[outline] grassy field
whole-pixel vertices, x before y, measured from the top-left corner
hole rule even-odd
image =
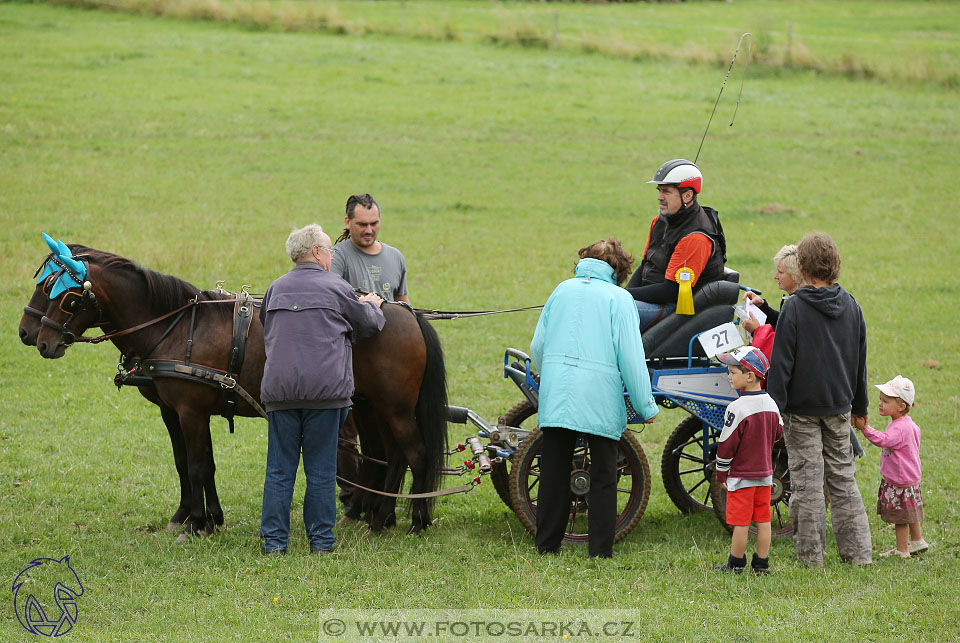
[[[260,290],[288,268],[282,245],[291,228],[315,221],[336,231],[347,194],[370,190],[383,204],[382,239],[405,251],[414,305],[442,309],[482,309],[540,304],[573,267],[576,248],[611,234],[639,254],[656,201],[648,177],[664,159],[694,155],[723,76],[716,66],[670,61],[646,62],[560,51],[393,37],[255,32],[216,25],[0,2],[0,272],[8,282],[0,297],[0,569],[9,583],[32,558],[70,556],[85,586],[73,640],[317,640],[317,610],[344,608],[492,608],[507,616],[520,609],[625,609],[644,639],[943,640],[958,630],[960,530],[958,313],[960,292],[954,269],[960,250],[955,214],[960,97],[937,83],[890,83],[795,71],[749,77],[735,127],[727,127],[734,90],[729,87],[699,161],[705,175],[703,203],[719,209],[729,241],[729,265],[742,271],[742,281],[775,292],[770,259],[779,247],[817,228],[833,234],[845,258],[841,282],[861,301],[868,322],[870,382],[883,382],[899,372],[914,379],[920,392],[914,417],[924,431],[925,537],[935,545],[921,560],[879,560],[868,570],[841,565],[830,537],[826,570],[813,573],[792,562],[792,543],[774,543],[770,578],[721,578],[709,568],[726,556],[730,538],[711,514],[683,516],[671,504],[658,479],[662,443],[684,415],[666,411],[639,436],[655,476],[647,513],[610,562],[591,562],[581,548],[541,561],[522,526],[489,486],[438,502],[436,523],[423,538],[406,538],[402,529],[374,538],[358,526],[338,529],[338,554],[319,560],[307,556],[299,510],[295,506],[290,556],[260,558],[257,539],[266,442],[265,421],[240,419],[232,436],[221,418],[212,422],[226,530],[181,546],[163,528],[175,507],[177,485],[169,443],[155,409],[135,392],[111,386],[116,354],[112,346],[76,346],[60,361],[46,361],[17,339],[16,328],[45,251],[39,232],[111,251],[210,289],[218,278]],[[450,399],[494,420],[521,398],[499,372],[504,347],[528,347],[537,314],[517,313],[436,323],[447,355]],[[878,481],[879,450],[871,447],[858,464],[860,487],[870,509]],[[0,622],[0,640],[26,640],[9,595]],[[876,551],[892,547],[894,536],[869,509]],[[670,24],[688,19],[674,6],[641,7]],[[854,27],[841,19],[821,36],[856,38]],[[890,14],[946,4],[880,3]],[[956,43],[959,31],[940,23],[941,40]],[[556,4],[564,20],[588,9]],[[789,3],[751,3],[758,15]]]
[[[464,0],[422,1],[392,0],[58,0],[44,0],[53,4],[229,23],[255,30],[401,35],[415,38],[490,43],[597,53],[635,60],[673,59],[699,63],[726,64],[741,33],[752,32],[752,60],[765,69],[795,69],[860,78],[877,78],[896,83],[930,82],[955,89],[960,86],[960,67],[956,56],[960,41],[953,25],[960,21],[960,8],[954,3],[921,1],[875,2],[871,0],[770,2],[766,0],[740,0],[733,2],[651,3],[578,3],[561,7],[554,3]]]

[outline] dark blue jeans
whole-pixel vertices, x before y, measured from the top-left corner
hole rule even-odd
[[[297,409],[268,412],[268,448],[260,535],[262,548],[267,552],[286,548],[289,539],[291,506],[295,481],[302,451],[306,485],[303,507],[303,515],[306,532],[312,550],[332,548],[334,543],[333,527],[336,515],[336,467],[339,430],[347,415],[349,407],[333,409]]]

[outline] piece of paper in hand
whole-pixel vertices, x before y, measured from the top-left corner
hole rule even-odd
[[[753,304],[749,302],[745,302],[746,310],[748,314],[747,318],[748,320],[751,313],[754,316],[759,324],[762,325],[766,322],[767,315],[761,311],[758,307]]]

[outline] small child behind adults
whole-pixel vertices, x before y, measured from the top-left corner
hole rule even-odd
[[[876,387],[880,392],[879,412],[881,416],[891,417],[891,421],[884,432],[878,431],[867,425],[865,420],[856,421],[855,425],[870,442],[882,448],[880,473],[882,477],[878,493],[877,511],[882,520],[895,525],[896,547],[879,555],[886,557],[893,555],[908,559],[914,553],[922,553],[928,550],[928,545],[922,537],[921,524],[923,517],[923,505],[921,493],[921,463],[919,455],[921,431],[909,416],[909,412],[915,401],[915,389],[912,381],[898,375],[893,379]]]
[[[756,551],[751,560],[752,573],[767,574],[769,570],[769,553],[771,541],[771,494],[773,469],[771,456],[773,445],[782,435],[783,425],[777,404],[760,386],[770,366],[766,356],[756,347],[744,346],[718,357],[721,362],[728,365],[728,379],[733,389],[740,389],[740,397],[728,405],[723,429],[719,438],[716,463],[716,481],[722,484],[727,493],[726,522],[734,527],[728,562],[713,567],[724,572],[742,573],[746,566],[746,550],[750,523],[757,523]]]

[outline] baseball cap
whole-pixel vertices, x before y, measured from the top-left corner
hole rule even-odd
[[[757,348],[748,345],[739,347],[729,353],[722,353],[717,358],[724,364],[741,366],[752,372],[760,379],[765,379],[769,366],[769,362],[765,355]]]
[[[914,405],[915,397],[915,389],[911,380],[898,375],[884,384],[874,386],[887,396],[900,398],[911,407]]]

